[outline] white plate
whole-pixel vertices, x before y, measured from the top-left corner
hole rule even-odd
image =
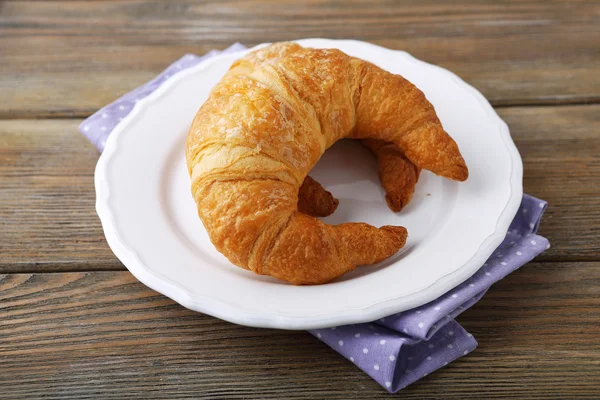
[[[116,255],[140,281],[185,306],[238,324],[289,329],[307,329],[370,321],[427,303],[461,283],[475,272],[501,242],[519,206],[522,195],[522,163],[506,126],[482,95],[450,72],[418,60],[404,52],[393,51],[363,42],[309,39],[297,41],[305,47],[337,48],[349,54],[372,62],[394,73],[401,74],[418,86],[433,104],[445,128],[457,142],[470,170],[470,178],[459,184],[423,171],[412,201],[406,209],[396,214],[388,209],[379,183],[374,158],[354,142],[341,141],[328,150],[311,174],[340,200],[339,208],[326,222],[364,221],[377,226],[389,224],[406,226],[409,233],[407,244],[398,254],[378,266],[362,267],[327,285],[297,287],[235,267],[214,249],[197,215],[184,158],[184,143],[189,126],[197,110],[234,60],[246,52],[221,55],[176,75],[151,95],[138,103],[133,111],[112,133],[96,168],[97,209],[109,244]]]

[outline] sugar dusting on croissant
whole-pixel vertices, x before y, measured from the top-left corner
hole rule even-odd
[[[186,156],[198,213],[214,246],[234,264],[257,273],[271,276],[296,284],[318,284],[330,281],[360,265],[377,263],[393,255],[405,244],[407,233],[404,227],[386,226],[377,228],[364,223],[348,223],[332,226],[299,211],[299,191],[308,173],[328,147],[341,138],[372,138],[394,143],[412,164],[448,178],[462,181],[468,177],[468,170],[455,142],[443,129],[433,107],[416,87],[400,76],[391,74],[369,63],[334,49],[308,49],[292,43],[277,43],[253,52],[235,62],[197,113],[188,134]]]

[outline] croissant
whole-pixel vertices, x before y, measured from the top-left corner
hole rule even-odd
[[[433,107],[416,87],[400,76],[389,73],[368,62],[349,56],[336,49],[308,49],[292,43],[277,43],[250,53],[235,63],[212,91],[192,122],[186,145],[186,156],[192,191],[199,215],[214,246],[234,264],[259,274],[269,275],[294,284],[319,284],[328,282],[361,265],[377,263],[395,254],[405,243],[407,236],[406,228],[394,226],[374,227],[364,223],[348,223],[332,226],[299,211],[299,191],[308,173],[328,147],[341,138],[376,139],[394,143],[414,165],[451,179],[462,181],[468,178],[468,170],[455,142],[443,129]]]

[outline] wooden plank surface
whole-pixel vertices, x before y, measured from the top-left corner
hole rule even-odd
[[[0,210],[3,228],[0,234],[0,272],[110,270],[124,268],[107,246],[94,207],[95,198],[93,175],[98,153],[76,130],[80,120],[0,120],[0,135],[2,142],[2,154],[0,203],[4,205]],[[591,182],[600,182],[600,105],[584,106],[507,108],[500,110],[500,114],[508,123],[524,160],[525,172],[524,187],[526,192],[548,201],[550,205],[539,232],[550,239],[553,247],[538,258],[542,261],[579,260],[600,260],[600,244],[598,238],[600,226],[600,210],[598,206],[600,186]]]
[[[0,275],[0,314],[0,399],[33,398],[175,398],[238,399],[246,398],[337,399],[391,398],[388,393],[361,371],[307,333],[245,328],[185,309],[136,281],[109,250],[94,210],[93,173],[98,154],[76,130],[82,118],[146,81],[184,53],[201,53],[239,41],[247,45],[306,37],[353,38],[409,52],[417,57],[448,68],[482,91],[508,123],[524,162],[524,191],[550,202],[539,233],[549,238],[553,248],[493,287],[480,302],[457,318],[480,342],[477,350],[392,396],[406,398],[467,398],[598,399],[600,374],[600,202],[600,99],[600,2],[592,0],[434,1],[281,0],[276,2],[232,0],[214,2],[125,0],[117,1],[0,1]]]
[[[596,1],[503,1],[485,2],[470,0],[448,3],[433,1],[334,1],[314,0],[299,2],[289,0],[273,2],[243,1],[194,2],[129,1],[50,1],[46,2],[6,1],[0,3],[0,56],[0,118],[61,117],[83,117],[147,80],[185,53],[203,53],[213,48],[223,48],[238,40],[247,45],[308,37],[354,38],[396,49],[403,49],[422,59],[450,69],[481,90],[495,105],[598,102],[600,98],[600,81],[598,76],[600,61],[600,3]]]
[[[0,398],[138,398],[141,391],[144,398],[173,398],[240,399],[245,398],[342,399],[391,398],[388,394],[365,374],[307,333],[249,328],[231,324],[187,310],[140,284],[127,272],[94,272],[90,273],[15,274],[0,277]],[[600,263],[531,263],[494,286],[476,306],[457,318],[478,339],[479,347],[475,351],[402,391],[398,397],[410,399],[433,398],[525,398],[532,399],[597,398],[600,375],[600,324]]]

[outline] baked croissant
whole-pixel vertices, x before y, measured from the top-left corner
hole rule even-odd
[[[407,233],[404,227],[388,226],[377,228],[364,223],[348,223],[332,226],[298,211],[298,192],[308,173],[328,147],[341,138],[371,138],[394,143],[414,165],[445,177],[461,181],[467,178],[468,170],[455,142],[443,129],[433,107],[416,87],[400,76],[391,74],[369,63],[334,49],[306,49],[291,43],[277,43],[253,52],[235,62],[197,113],[189,132],[186,147],[186,157],[198,213],[214,246],[234,264],[257,273],[271,276],[296,284],[318,284],[330,281],[360,265],[377,263],[396,253],[405,244]]]

